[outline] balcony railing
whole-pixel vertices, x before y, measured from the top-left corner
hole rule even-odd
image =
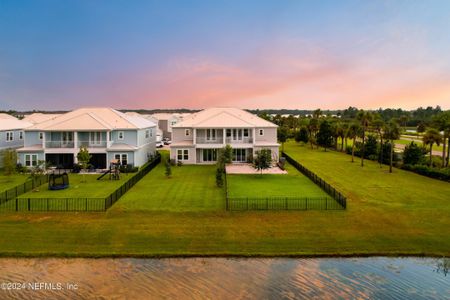
[[[48,148],[74,148],[74,142],[72,141],[46,141],[45,143],[45,147]]]
[[[75,148],[75,142],[73,141],[46,141],[45,143],[45,147],[48,148]],[[81,147],[94,148],[106,148],[107,146],[107,141],[101,141],[97,142],[89,141],[78,141],[76,147],[77,148]]]
[[[202,137],[197,137],[196,139],[196,143],[199,144],[223,144],[223,138],[221,137],[217,137],[217,138],[213,140],[214,139],[209,139]]]
[[[79,147],[96,148],[106,148],[107,146],[107,141],[95,141],[97,142],[91,141],[82,141],[78,140],[78,149]]]
[[[245,143],[243,144],[253,143],[253,138],[251,137],[243,137],[240,139],[234,139],[230,137],[227,137],[226,139],[226,143],[229,144],[236,144]]]

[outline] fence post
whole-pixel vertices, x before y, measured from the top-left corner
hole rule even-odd
[[[306,206],[305,210],[308,210],[308,199],[306,196]]]
[[[269,203],[268,197],[266,197],[266,210],[268,210],[268,201]]]
[[[285,197],[285,210],[288,210],[288,199],[289,198]]]
[[[87,201],[88,203],[88,198],[86,198],[85,201],[85,207],[86,209],[85,210],[87,211],[87,206],[88,208]]]
[[[30,211],[30,199],[29,197],[27,202],[28,206],[28,211]]]
[[[18,211],[18,198],[16,197],[15,201],[16,207],[16,211]]]
[[[247,211],[249,208],[249,200],[247,196]]]
[[[326,203],[326,210],[328,210],[328,200],[327,202],[328,198],[329,197],[325,197]]]

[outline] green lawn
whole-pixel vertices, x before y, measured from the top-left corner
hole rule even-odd
[[[203,165],[199,166],[191,165],[184,165],[180,167],[172,167],[172,174],[171,178],[166,178],[164,164],[160,164],[138,183],[123,197],[111,208],[111,210],[126,211],[170,211],[174,212],[197,211],[208,211],[223,210],[225,207],[225,194],[224,189],[216,187],[215,180],[215,175],[216,167],[213,165]]]
[[[412,140],[409,140],[402,139],[398,140],[395,140],[395,144],[400,144],[407,145],[411,144]],[[433,146],[433,151],[441,151],[442,153],[443,147],[442,142],[441,145],[437,146],[435,143]],[[422,141],[420,140],[414,140],[415,143],[419,145],[422,145]],[[429,150],[429,146],[430,145],[426,146],[426,149]]]
[[[3,213],[0,219],[0,255],[7,256],[22,255],[37,256],[41,255],[64,256],[164,256],[187,255],[404,255],[423,255],[450,256],[450,184],[397,169],[391,174],[374,162],[367,161],[365,167],[361,168],[358,162],[351,163],[349,155],[331,151],[315,150],[292,143],[286,143],[286,151],[295,158],[348,196],[348,208],[344,211],[267,211],[227,212],[223,210],[174,212],[152,210],[153,204],[149,210],[126,208],[135,200],[142,203],[141,207],[146,206],[145,198],[160,197],[155,190],[137,186],[131,189],[136,196],[118,201],[108,213]],[[163,176],[163,167],[157,167],[143,181],[150,185],[152,176]],[[186,166],[174,169],[174,177],[178,170],[187,170]],[[171,188],[176,189],[178,180],[168,179],[174,182]],[[191,181],[194,176],[189,174],[183,180]],[[215,196],[204,195],[205,202]]]
[[[39,187],[38,191],[31,191],[21,195],[19,198],[84,198],[88,197],[92,198],[103,197],[107,196],[133,175],[131,174],[126,175],[122,173],[120,180],[110,180],[108,175],[104,176],[100,181],[96,179],[101,175],[97,174],[88,174],[84,175],[76,174],[69,174],[69,188],[61,190],[49,190],[47,183]]]
[[[289,164],[286,164],[286,169],[289,174],[266,174],[262,175],[256,174],[235,174],[227,175],[228,188],[229,196],[232,197],[326,197],[327,195],[323,190]]]
[[[23,184],[30,177],[27,175],[19,174],[9,175],[5,175],[1,174],[0,177],[0,192],[2,192],[14,187],[20,184]]]

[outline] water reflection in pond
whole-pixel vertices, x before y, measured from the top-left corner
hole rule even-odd
[[[450,299],[450,276],[446,276],[450,263],[446,259],[396,258],[380,258],[363,258],[291,259],[287,258],[259,259],[232,259],[220,258],[162,259],[0,259],[0,284],[4,284],[0,292],[0,299],[16,298],[23,299],[90,299],[95,297],[102,299],[251,299],[386,299]],[[26,287],[16,285],[13,290],[13,283],[24,283]]]

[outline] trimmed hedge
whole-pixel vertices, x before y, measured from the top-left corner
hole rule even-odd
[[[439,169],[430,167],[425,165],[410,165],[406,164],[401,167],[402,169],[410,171],[429,177],[445,181],[449,181],[450,183],[450,168]]]

